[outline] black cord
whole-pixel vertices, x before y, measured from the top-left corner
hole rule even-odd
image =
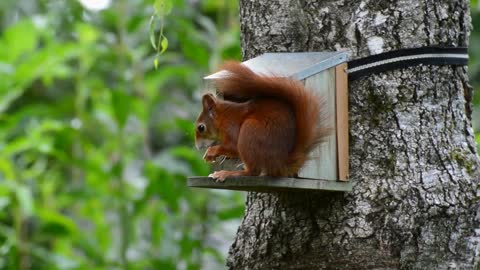
[[[464,47],[443,47],[434,46],[430,47],[427,47],[404,49],[387,52],[349,61],[348,64],[348,68],[349,80],[352,81],[371,74],[395,69],[399,69],[422,64],[427,65],[468,65],[468,48]]]

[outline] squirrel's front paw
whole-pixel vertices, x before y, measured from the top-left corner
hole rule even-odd
[[[226,177],[230,176],[232,172],[223,170],[221,171],[215,171],[214,173],[210,174],[209,173],[209,177],[214,178],[216,182],[224,182]]]
[[[216,159],[216,155],[213,154],[208,152],[208,151],[204,154],[203,159],[207,162],[214,163]]]
[[[211,147],[209,147],[206,151],[203,157],[204,160],[208,162],[214,163],[216,159],[219,155],[215,148]]]

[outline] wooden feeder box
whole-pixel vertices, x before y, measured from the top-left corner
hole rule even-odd
[[[266,192],[282,190],[314,190],[351,191],[352,183],[348,180],[349,176],[348,120],[348,80],[346,70],[347,66],[346,62],[348,57],[346,52],[306,52],[304,53],[267,53],[242,63],[258,74],[283,76],[303,82],[307,89],[317,92],[325,100],[323,104],[327,113],[327,122],[334,130],[325,142],[312,151],[311,158],[304,166],[299,173],[299,178],[281,178],[244,176],[227,178],[224,182],[216,182],[210,177],[188,177],[188,186],[193,187],[237,190]],[[225,71],[220,71],[204,78],[208,90],[215,91],[213,82],[222,76]],[[222,167],[217,166],[214,170],[225,169],[237,169],[235,164],[226,165]]]

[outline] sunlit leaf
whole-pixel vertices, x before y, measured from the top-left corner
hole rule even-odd
[[[16,195],[16,199],[17,199],[24,216],[30,216],[33,214],[34,206],[33,196],[31,190],[28,188],[24,186],[20,185],[17,185],[14,187],[14,191]]]
[[[14,167],[11,161],[7,158],[1,157],[0,155],[0,179],[13,180],[16,178],[15,171]]]
[[[32,148],[34,146],[31,142],[28,137],[21,137],[19,136],[6,145],[2,151],[2,154],[8,157],[27,150]]]
[[[89,24],[83,23],[77,23],[75,27],[78,38],[81,43],[91,43],[97,40],[99,34],[96,28]]]
[[[42,78],[54,78],[61,76],[69,75],[70,68],[64,64],[64,63],[80,53],[81,49],[73,44],[67,44],[54,44],[44,48],[28,58],[24,59],[21,63],[16,66],[16,71],[13,78],[17,81],[16,85],[23,93],[27,87],[37,79]]]
[[[8,109],[10,105],[24,93],[25,89],[21,89],[17,88],[18,89],[10,89],[12,90],[2,94],[0,94],[0,113],[2,113]]]
[[[38,39],[38,31],[34,25],[30,20],[23,20],[11,27],[7,28],[3,35],[5,40],[8,47],[8,54],[6,54],[11,62],[23,54],[33,51],[37,47]]]
[[[149,26],[149,36],[151,44],[154,49],[157,49],[156,40],[155,32],[156,28],[156,16],[154,15],[152,15],[150,19]]]
[[[41,209],[36,213],[42,221],[42,232],[50,235],[61,236],[67,236],[76,232],[77,230],[76,225],[71,219],[52,210]]]
[[[162,54],[167,50],[168,46],[168,39],[164,36],[162,36],[161,45],[160,55],[161,54]]]
[[[155,0],[154,5],[155,13],[160,16],[164,16],[169,14],[171,11],[173,7],[173,3],[172,0]]]

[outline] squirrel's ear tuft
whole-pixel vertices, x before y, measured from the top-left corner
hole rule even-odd
[[[215,110],[216,105],[215,102],[215,97],[210,93],[206,94],[202,97],[202,99],[203,109],[213,114]]]

